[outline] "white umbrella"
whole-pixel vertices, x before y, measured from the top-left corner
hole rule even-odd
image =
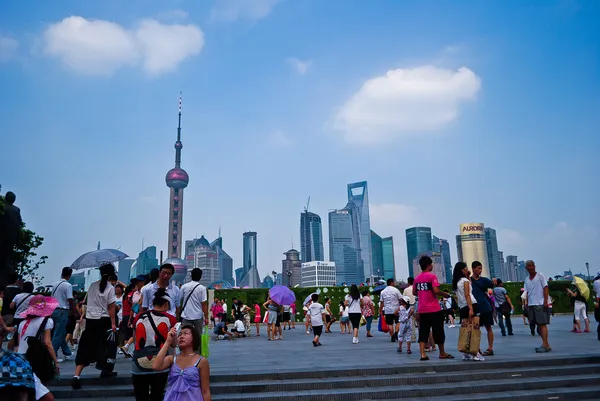
[[[104,264],[109,263],[114,263],[124,259],[128,257],[128,255],[118,250],[112,249],[100,249],[102,250],[97,250],[86,253],[77,258],[72,264],[71,267],[74,270],[78,270],[86,268],[90,268],[99,267]]]

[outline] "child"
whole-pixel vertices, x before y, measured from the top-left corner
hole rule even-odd
[[[235,328],[231,331],[236,335],[237,338],[242,337],[246,337],[246,331],[245,326],[243,321],[239,319],[237,319],[234,324]]]
[[[221,340],[225,338],[226,335],[230,339],[232,339],[233,334],[229,332],[227,326],[226,321],[221,321],[216,324],[214,330],[214,334],[217,335],[217,339]]]
[[[340,304],[339,308],[340,320],[340,324],[341,334],[343,334],[347,331],[349,335],[350,333],[349,320],[349,316],[348,307],[346,306],[344,301],[341,301]]]
[[[398,335],[398,353],[402,353],[402,344],[405,340],[407,344],[407,354],[412,354],[411,348],[412,328],[412,322],[411,322],[414,310],[410,305],[410,298],[404,295],[400,301],[399,317],[400,329]]]
[[[318,303],[319,294],[312,294],[311,298],[312,302],[308,308],[307,314],[310,318],[314,335],[314,338],[312,342],[315,347],[322,345],[319,340],[322,333],[323,327],[323,322],[325,314],[325,310],[322,304]]]
[[[208,360],[199,355],[196,351],[200,349],[201,339],[199,332],[191,325],[183,324],[177,337],[176,327],[170,330],[166,341],[153,361],[152,368],[156,371],[162,371],[170,368],[164,401],[189,401],[194,400],[211,401],[211,397],[209,380],[210,370]],[[176,356],[166,354],[173,345],[176,340],[181,353]]]

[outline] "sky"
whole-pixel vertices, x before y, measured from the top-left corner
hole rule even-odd
[[[213,241],[221,228],[225,250],[234,258],[234,267],[242,266],[242,232],[258,232],[258,268],[262,276],[280,269],[284,251],[299,245],[299,217],[310,195],[310,210],[321,215],[328,242],[327,211],[345,207],[347,183],[368,180],[372,229],[382,236],[394,236],[397,277],[407,278],[405,228],[429,225],[436,236],[450,240],[453,264],[456,260],[455,236],[461,223],[480,222],[497,230],[499,249],[506,254],[535,260],[539,270],[549,276],[571,269],[574,273],[600,270],[600,180],[600,2],[590,1],[501,2],[476,0],[460,2],[375,0],[368,2],[301,0],[144,0],[89,2],[1,1],[0,7],[0,131],[3,166],[0,170],[1,192],[14,191],[26,225],[45,238],[41,252],[50,258],[40,271],[50,283],[81,254],[96,247],[119,248],[135,258],[143,245],[166,249],[169,193],[164,174],[173,167],[179,93],[183,92],[182,166],[191,176],[184,198],[183,239],[203,235]]]

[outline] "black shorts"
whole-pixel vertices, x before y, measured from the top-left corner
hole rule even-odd
[[[429,341],[429,336],[431,330],[433,334],[434,343],[439,345],[445,343],[444,320],[444,316],[442,310],[437,312],[429,313],[419,313],[419,342],[426,343]]]
[[[326,323],[330,323],[332,321],[331,316],[332,315],[327,315],[325,316],[326,320]]]
[[[387,325],[390,326],[394,324],[398,324],[399,322],[399,315],[393,314],[385,314],[385,320]]]
[[[362,315],[361,313],[349,313],[349,319],[352,325],[353,330],[354,329],[358,329],[360,326],[360,322]]]
[[[319,326],[314,326],[312,327],[314,336],[321,336],[322,334],[323,326],[321,325]]]
[[[278,327],[280,327],[281,326],[282,314],[278,313],[277,316],[276,322],[275,326]]]
[[[290,320],[290,312],[283,312],[283,322],[289,322]]]
[[[479,314],[480,320],[480,326],[488,328],[494,325],[493,312],[491,311],[487,311],[489,312],[484,312]]]

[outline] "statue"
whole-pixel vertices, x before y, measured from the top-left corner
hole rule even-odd
[[[14,205],[17,196],[12,192],[7,192],[4,198],[3,206],[3,210],[0,210],[0,285],[5,285],[8,274],[14,271],[13,250],[18,241],[22,225],[22,221],[20,209]]]

